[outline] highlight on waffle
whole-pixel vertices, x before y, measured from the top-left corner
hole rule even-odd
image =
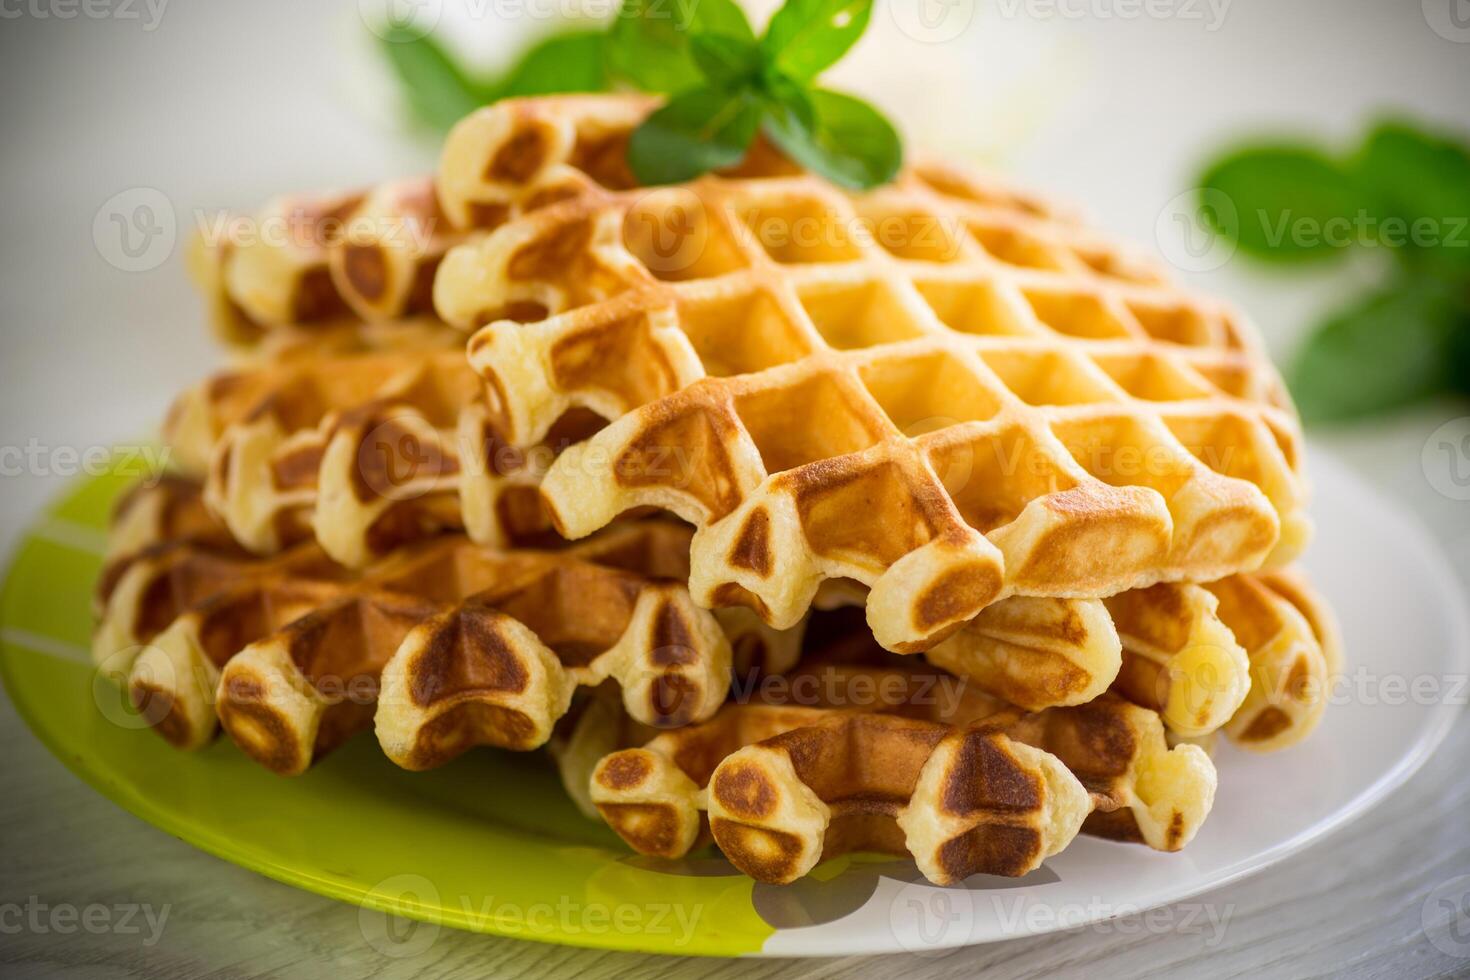
[[[1108,851],[1121,876],[1138,853],[1179,851],[1210,830],[1208,816],[1241,753],[1284,750],[1313,734],[1344,656],[1333,615],[1297,563],[1313,533],[1297,411],[1244,312],[1178,284],[1163,265],[1094,226],[1081,208],[899,142],[900,121],[813,81],[857,36],[849,32],[803,58],[736,40],[717,80],[707,55],[687,63],[688,90],[509,97],[469,113],[446,136],[436,169],[349,191],[291,189],[197,240],[189,259],[211,328],[232,350],[231,362],[176,396],[162,429],[177,471],[118,504],[95,603],[94,657],[163,738],[182,750],[211,752],[222,737],[264,767],[299,779],[348,739],[376,740],[386,765],[430,770],[468,753],[534,752],[619,853],[671,864],[707,848],[759,883],[790,884],[840,854],[890,853],[941,886],[977,875],[1026,876],[1083,835],[1139,845]]]

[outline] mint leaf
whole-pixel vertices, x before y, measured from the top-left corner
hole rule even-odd
[[[501,98],[565,92],[600,91],[607,89],[602,53],[605,37],[601,32],[577,31],[549,37],[529,49],[500,83],[471,79],[435,41],[406,32],[392,33],[383,41],[384,52],[397,75],[411,110],[419,120],[439,130],[447,130],[473,110]]]
[[[448,130],[463,117],[493,98],[490,88],[469,78],[438,44],[426,36],[420,36],[406,29],[394,28],[381,41],[382,50],[398,77],[410,109],[419,120],[437,129]]]
[[[608,88],[603,59],[605,35],[602,31],[576,31],[550,37],[529,49],[504,80],[497,97],[527,96],[567,92],[597,92]]]
[[[1402,406],[1470,381],[1456,375],[1455,361],[1470,330],[1470,318],[1450,288],[1432,280],[1406,276],[1389,287],[1328,319],[1309,339],[1293,365],[1289,382],[1303,416],[1310,421],[1339,421]]]
[[[732,166],[742,160],[759,126],[762,111],[758,99],[749,89],[732,92],[702,86],[676,95],[635,130],[628,144],[628,162],[639,182],[645,184],[667,184],[689,180],[711,170]]]
[[[762,54],[754,42],[717,34],[694,34],[690,40],[690,52],[696,64],[703,73],[708,82],[716,87],[735,88],[752,81],[762,68]]]
[[[609,31],[605,65],[610,75],[648,92],[673,93],[701,85],[704,79],[690,52],[690,38],[697,33],[716,34],[753,42],[754,35],[742,10],[733,0],[623,0],[622,6]]]
[[[1234,237],[1243,250],[1260,258],[1278,261],[1301,261],[1329,257],[1341,251],[1341,245],[1355,240],[1355,224],[1360,208],[1361,192],[1350,174],[1324,154],[1304,145],[1269,144],[1244,148],[1218,161],[1200,179],[1203,209],[1220,234]],[[1234,206],[1234,215],[1220,215],[1208,192],[1223,194]]]
[[[785,4],[773,15],[760,44],[766,58],[776,69],[797,80],[809,82],[841,58],[862,35],[871,17],[872,0],[786,0]]]
[[[791,86],[775,95],[780,100],[777,110],[768,114],[764,127],[767,136],[798,164],[840,186],[860,191],[892,180],[902,163],[902,147],[898,134],[883,115],[863,101],[832,91],[817,89],[801,93],[799,87]]]
[[[1470,173],[1470,151],[1462,144],[1424,131],[1404,120],[1387,120],[1374,127],[1354,161],[1356,174],[1376,220],[1380,241],[1393,246],[1407,246],[1404,257],[1452,272],[1470,272]]]

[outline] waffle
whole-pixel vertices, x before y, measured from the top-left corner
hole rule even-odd
[[[1206,581],[1290,560],[1308,536],[1296,417],[1253,332],[1232,310],[1167,285],[1155,269],[1094,234],[1062,210],[939,165],[922,163],[885,190],[847,196],[811,176],[708,177],[681,187],[589,193],[537,210],[448,253],[435,280],[435,308],[464,329],[489,321],[470,341],[470,362],[487,381],[492,414],[512,445],[534,444],[568,409],[589,408],[613,423],[556,459],[541,485],[559,530],[578,538],[636,506],[664,507],[696,525],[691,592],[703,606],[748,605],[778,629],[797,623],[825,579],[850,578],[869,586],[869,620],[884,647],[902,652],[927,648],[1008,595],[1097,598],[1158,582]],[[440,173],[484,168],[464,138],[447,145]],[[552,315],[533,324],[503,318],[507,306],[542,306]],[[489,126],[472,115],[461,131]]]
[[[1206,586],[1219,599],[1221,619],[1231,624],[1250,653],[1252,685],[1244,703],[1223,730],[1235,744],[1259,751],[1274,751],[1296,744],[1319,724],[1326,706],[1330,683],[1342,672],[1343,657],[1340,636],[1332,613],[1295,569],[1285,569],[1257,576],[1232,578]]]
[[[270,553],[314,535],[335,559],[358,566],[408,540],[441,529],[465,529],[475,541],[498,545],[545,529],[533,487],[556,447],[545,444],[528,454],[506,452],[488,432],[481,390],[462,358],[452,350],[408,347],[395,353],[378,350],[305,356],[233,371],[195,388],[178,400],[167,427],[177,458],[205,469],[209,501],[238,540],[254,550]],[[1106,609],[1097,600],[1056,600],[1015,596],[996,603],[932,651],[932,659],[997,696],[1027,708],[1083,703],[1107,688],[1122,665],[1122,650]],[[1130,672],[1132,696],[1161,709],[1174,731],[1198,735],[1222,725],[1244,693],[1244,655],[1214,614],[1207,593],[1192,587],[1159,587],[1142,606],[1140,614],[1176,595],[1160,615],[1185,610],[1204,632],[1166,661],[1140,624],[1138,648],[1174,681],[1174,691],[1153,695],[1161,681],[1139,666]],[[414,451],[377,463],[371,450],[407,447]],[[553,438],[558,447],[577,437],[574,431]],[[861,590],[848,589],[848,601],[862,601]],[[1220,643],[1209,643],[1210,629],[1220,633]]]
[[[1030,710],[1086,703],[1100,682],[1134,702],[1157,711],[1172,735],[1193,739],[1221,730],[1242,747],[1265,751],[1288,747],[1308,736],[1321,720],[1329,682],[1341,668],[1340,642],[1329,610],[1297,571],[1234,575],[1205,586],[1167,583],[1121,593],[1101,601],[1013,598],[994,604],[958,633],[928,651],[926,659],[999,698]]]
[[[281,774],[302,772],[314,758],[375,721],[382,747],[395,761],[415,769],[433,765],[476,743],[523,749],[543,744],[579,687],[611,682],[621,687],[623,707],[634,720],[667,726],[708,718],[728,691],[731,645],[713,614],[693,606],[676,577],[686,569],[687,530],[656,521],[621,527],[562,551],[492,551],[450,534],[402,549],[360,572],[343,569],[310,542],[264,559],[190,538],[156,541],[120,560],[101,584],[94,656],[105,671],[116,675],[165,739],[192,749],[211,741],[218,721],[247,753]],[[190,510],[188,484],[171,482],[148,492],[175,500],[146,505],[160,512]],[[733,635],[749,652],[738,618],[724,618]],[[743,619],[756,634],[769,635],[749,615]]]
[[[437,177],[438,197],[451,223],[462,228],[491,229],[518,215],[570,198],[633,186],[634,179],[625,162],[626,139],[657,101],[643,96],[578,95],[506,100],[470,115],[453,129],[446,141]]]
[[[962,629],[926,652],[925,659],[987,694],[1029,711],[1085,704],[1109,688],[1132,702],[1160,713],[1170,740],[1210,745],[1221,731],[1243,748],[1270,752],[1296,744],[1314,731],[1322,717],[1329,685],[1342,671],[1342,642],[1333,614],[1299,569],[1243,574],[1206,585],[1164,583],[1098,600],[1010,597],[988,607]],[[866,591],[850,581],[827,581],[820,588],[814,607],[828,611],[864,605]]]
[[[488,441],[466,433],[482,420],[478,386],[460,358],[448,350],[403,354],[373,353],[300,359],[231,372],[181,397],[168,425],[178,459],[216,456],[210,476],[211,499],[236,536],[253,548],[269,552],[316,532],[336,558],[360,563],[402,541],[445,527],[469,527],[472,538],[493,543],[541,529],[534,493],[536,468],[475,468],[487,455],[458,452]],[[1163,585],[1110,598],[1106,610],[1099,601],[1010,597],[985,608],[970,624],[932,649],[930,659],[1007,701],[1032,709],[1086,702],[1106,688],[1124,667],[1118,684],[1132,699],[1160,710],[1173,732],[1197,736],[1226,723],[1244,695],[1246,654],[1215,613],[1213,596],[1196,586]],[[384,480],[358,484],[365,492],[321,494],[319,488],[334,484],[323,461],[336,459],[337,484],[369,469],[359,464],[365,444],[403,445],[403,438],[380,440],[384,419],[421,423],[413,458],[379,468]],[[1321,689],[1322,663],[1310,632],[1298,629],[1308,681],[1267,681],[1276,701],[1302,702]],[[1291,744],[1312,729],[1321,712],[1294,709],[1285,715],[1295,721],[1263,746]],[[461,487],[473,477],[483,489],[467,498],[491,519],[476,524]],[[1129,618],[1122,645],[1109,616]],[[496,453],[496,460],[536,460],[537,454]],[[862,603],[862,590],[848,587],[845,601]],[[358,448],[326,451],[333,442]],[[416,470],[423,460],[449,461]],[[1268,703],[1258,698],[1251,707],[1258,712]],[[287,483],[275,474],[296,474]]]
[[[1137,703],[1160,711],[1173,733],[1186,737],[1199,737],[1220,730],[1241,747],[1269,752],[1296,744],[1317,727],[1325,708],[1328,685],[1341,668],[1340,642],[1331,614],[1297,571],[1232,576],[1204,586],[1163,584],[1104,600],[1123,641],[1123,663],[1113,688]]]
[[[243,546],[266,555],[314,536],[336,561],[359,568],[402,544],[445,530],[463,530],[477,543],[501,546],[540,535],[550,528],[534,488],[557,447],[587,433],[595,417],[571,415],[540,444],[520,451],[504,445],[490,422],[481,385],[458,348],[414,344],[396,349],[303,353],[226,371],[185,392],[175,402],[164,431],[181,469],[205,477],[205,502]]]
[[[120,496],[114,506],[108,535],[102,581],[105,587],[123,571],[130,560],[151,547],[166,541],[193,543],[216,550],[228,550],[235,541],[205,505],[198,484],[194,479],[168,472],[152,482],[135,484]]]
[[[376,322],[432,315],[432,283],[437,266],[448,248],[464,238],[441,213],[431,176],[389,182],[369,190],[279,197],[255,214],[226,217],[212,234],[195,238],[188,258],[195,283],[204,295],[216,333],[231,344],[250,345],[281,329],[328,329],[358,320]]]
[[[1106,691],[1118,675],[1123,663],[1123,647],[1108,611],[1099,600],[1044,599],[1016,596],[993,603],[962,628],[927,651],[927,659],[992,696],[1029,710],[1086,703]],[[814,609],[829,610],[865,606],[867,590],[847,580],[825,582],[814,601]]]
[[[1311,733],[1321,720],[1328,683],[1341,669],[1341,643],[1330,611],[1298,570],[1236,575],[1205,586],[1165,583],[1097,600],[1010,597],[990,606],[958,632],[927,651],[926,659],[984,692],[1028,711],[1087,703],[1109,687],[1136,704],[1158,711],[1172,738],[1198,739],[1221,730],[1241,746],[1265,752],[1292,746]],[[863,604],[862,590],[828,584],[816,599],[817,608],[832,609]]]
[[[365,190],[281,197],[254,214],[224,217],[212,234],[195,238],[189,256],[191,272],[206,300],[216,333],[231,344],[254,345],[281,331],[329,329],[358,320],[376,322],[432,314],[432,283],[438,264],[448,249],[472,232],[492,228],[521,213],[605,185],[630,186],[633,180],[622,159],[626,137],[646,109],[639,99],[583,97],[506,102],[490,112],[491,127],[470,135],[469,153],[483,153],[487,166],[476,174],[452,167],[437,175],[394,180]]]
[[[1158,715],[1108,693],[1083,706],[1025,714],[910,658],[879,666],[823,662],[820,654],[801,674],[760,702],[729,704],[709,722],[659,735],[642,747],[612,752],[598,763],[591,780],[591,798],[612,827],[640,853],[676,859],[700,842],[706,829],[737,869],[763,882],[787,883],[808,873],[819,860],[857,849],[909,854],[929,880],[947,885],[976,873],[1022,875],[1065,846],[1081,830],[1176,851],[1191,839],[1212,806],[1216,780],[1206,752],[1195,746],[1168,747]]]

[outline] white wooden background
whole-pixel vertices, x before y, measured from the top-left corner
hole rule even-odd
[[[1401,793],[1347,828],[1274,869],[1201,898],[1230,919],[1219,943],[1196,931],[1148,932],[1139,920],[923,958],[816,961],[694,961],[574,950],[443,930],[422,956],[389,960],[365,942],[356,908],[297,891],[198,852],[122,811],[76,780],[31,737],[4,700],[0,714],[0,976],[146,977],[543,975],[842,976],[997,977],[1129,975],[1430,977],[1470,974],[1470,919],[1424,931],[1426,901],[1435,887],[1470,871],[1470,718]],[[151,273],[125,274],[103,263],[91,244],[92,221],[103,201],[139,185],[163,190],[187,229],[193,207],[249,206],[286,189],[339,186],[422,169],[433,157],[383,128],[384,96],[366,58],[355,4],[267,2],[166,4],[156,30],[120,16],[60,18],[66,7],[45,0],[42,11],[0,21],[0,91],[6,92],[5,135],[0,141],[0,446],[90,447],[149,430],[172,394],[218,356],[197,326],[198,308],[176,260]],[[1157,215],[1210,146],[1251,124],[1312,125],[1343,139],[1376,107],[1397,104],[1470,129],[1470,48],[1427,29],[1434,2],[1354,0],[1232,0],[1217,31],[1182,16],[1143,21],[1101,16],[1040,20],[990,0],[977,0],[974,53],[867,50],[864,64],[903,65],[902,77],[868,77],[891,101],[920,88],[910,121],[932,139],[962,130],[1018,147],[1006,162],[1030,180],[1089,202],[1107,227],[1149,243]],[[1470,403],[1446,403],[1321,440],[1428,523],[1470,583],[1470,505],[1434,492],[1420,463],[1425,438],[1441,421],[1470,414]],[[1279,349],[1291,344],[1293,329],[1358,285],[1360,268],[1285,279],[1236,262],[1194,280],[1249,307]],[[13,931],[7,905],[168,904],[162,939],[146,947],[140,934]],[[8,551],[24,523],[62,481],[33,474],[0,479],[0,547]],[[960,62],[980,74],[956,92],[927,76]],[[931,125],[961,111],[965,126]],[[1102,0],[1069,9],[1118,10]]]

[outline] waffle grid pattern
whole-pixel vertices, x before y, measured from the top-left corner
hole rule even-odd
[[[615,680],[631,717],[648,724],[681,724],[710,716],[726,697],[732,646],[720,622],[740,641],[739,621],[694,607],[682,585],[688,532],[659,522],[643,522],[558,551],[492,551],[450,534],[397,552],[359,574],[335,564],[314,544],[304,544],[265,559],[191,539],[158,542],[117,560],[99,585],[100,620],[93,647],[97,663],[120,680],[162,735],[184,748],[206,745],[220,723],[253,758],[282,773],[300,773],[316,756],[377,721],[380,740],[393,760],[416,769],[436,764],[474,743],[526,749],[546,742],[577,688]],[[190,493],[188,485],[173,484],[155,491],[167,497]],[[745,624],[758,638],[769,634],[752,621]]]
[[[416,347],[399,351],[337,354],[268,362],[223,373],[181,395],[170,414],[165,434],[182,464],[205,480],[205,502],[243,546],[266,555],[313,536],[336,561],[358,568],[403,544],[446,530],[463,530],[477,543],[499,546],[544,540],[549,526],[535,489],[554,452],[549,443],[518,450],[499,438],[487,414],[482,386],[458,349]],[[550,436],[557,445],[588,430],[574,416]]]
[[[493,321],[470,341],[470,361],[487,380],[493,410],[513,442],[535,441],[569,407],[584,406],[617,422],[555,463],[542,486],[561,531],[577,537],[633,506],[663,506],[700,525],[693,591],[703,604],[749,603],[777,627],[799,619],[821,578],[850,577],[871,585],[895,625],[881,636],[892,649],[922,648],[1003,594],[1102,595],[1163,580],[1204,580],[1291,558],[1307,537],[1295,423],[1276,377],[1247,331],[1225,309],[1168,287],[1065,221],[1039,215],[1039,206],[985,204],[977,186],[958,199],[961,178],[917,170],[892,189],[853,199],[811,178],[706,179],[687,187],[586,196],[532,214],[448,255],[436,281],[436,306],[452,324],[473,327],[510,298],[533,297],[553,315],[540,322]],[[844,510],[855,497],[895,506],[878,523],[918,528],[907,541],[835,542],[812,509]],[[925,621],[915,600],[961,556],[972,567],[953,613]],[[946,555],[890,597],[881,580],[888,569],[932,541]],[[1078,548],[1070,535],[1047,537],[1085,511],[1099,546]],[[764,547],[775,574],[740,566],[739,555]],[[1065,538],[1072,554],[1093,555],[1079,563],[1058,554]],[[860,489],[839,502],[836,484]]]
[[[593,800],[615,829],[639,851],[679,858],[700,839],[702,809],[715,840],[738,867],[761,881],[789,882],[836,849],[858,847],[911,853],[929,879],[943,885],[975,873],[1024,874],[1083,830],[1177,851],[1194,835],[1212,806],[1216,777],[1207,755],[1195,745],[1168,746],[1157,714],[1107,694],[1084,706],[1026,713],[970,690],[951,700],[931,694],[935,671],[911,660],[892,666],[841,663],[819,653],[801,668],[828,701],[733,703],[701,725],[662,734],[642,747],[615,752],[601,759],[592,776]],[[870,707],[843,706],[857,690],[888,692]]]

